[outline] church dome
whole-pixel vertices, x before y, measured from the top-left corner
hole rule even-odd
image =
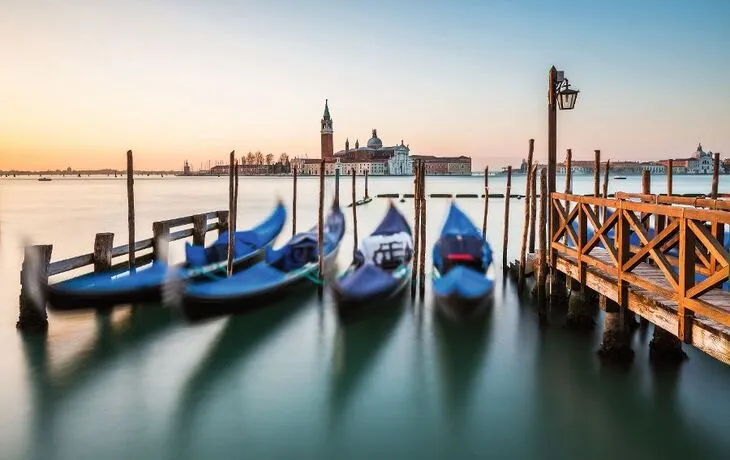
[[[374,149],[378,149],[382,148],[382,142],[377,136],[377,130],[373,128],[372,133],[372,138],[368,140],[367,145],[368,148]]]

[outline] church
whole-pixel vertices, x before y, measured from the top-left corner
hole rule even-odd
[[[349,137],[345,140],[344,149],[334,152],[333,131],[333,124],[327,100],[326,99],[323,117],[320,122],[321,151],[321,159],[315,159],[295,159],[299,171],[305,175],[319,175],[319,167],[321,160],[325,159],[325,174],[333,176],[338,169],[341,175],[348,174],[353,170],[358,174],[383,175],[392,175],[409,176],[413,175],[414,158],[425,161],[427,174],[454,175],[471,175],[471,158],[464,156],[456,157],[412,156],[409,145],[405,144],[403,140],[398,144],[390,146],[384,146],[382,141],[378,136],[377,129],[372,129],[371,136],[365,146],[360,146],[359,139],[356,139],[354,146],[350,146]]]

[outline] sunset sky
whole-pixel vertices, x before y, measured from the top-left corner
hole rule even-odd
[[[319,125],[325,98],[329,98],[338,150],[347,138],[365,143],[374,127],[386,145],[405,140],[417,154],[470,155],[476,168],[517,163],[526,153],[529,137],[536,138],[537,159],[546,159],[546,109],[547,71],[552,64],[565,71],[574,87],[581,90],[575,110],[559,113],[558,157],[569,146],[577,159],[590,158],[597,147],[610,159],[653,159],[690,154],[700,140],[706,149],[730,154],[730,0],[671,1],[459,1],[202,1],[4,0],[0,20],[0,169],[81,168],[124,167],[126,149],[134,149],[137,168],[177,169],[188,159],[195,168],[208,161],[225,160],[230,149],[319,156]]]

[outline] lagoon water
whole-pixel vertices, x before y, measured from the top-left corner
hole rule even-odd
[[[458,325],[443,319],[434,309],[428,287],[424,303],[406,300],[394,311],[346,324],[339,322],[328,294],[320,303],[315,293],[281,302],[249,314],[190,325],[173,309],[157,305],[118,307],[110,317],[87,313],[49,314],[50,328],[47,337],[23,337],[15,331],[22,244],[53,243],[53,261],[91,251],[95,232],[114,231],[117,245],[126,243],[125,179],[93,178],[55,178],[51,183],[28,179],[0,179],[0,459],[249,458],[635,458],[729,458],[730,367],[686,346],[689,360],[677,369],[656,368],[647,360],[651,328],[633,333],[634,363],[626,368],[602,364],[596,355],[602,329],[600,312],[596,311],[597,327],[591,334],[575,334],[562,329],[565,307],[554,307],[547,330],[539,327],[535,307],[529,299],[519,297],[511,281],[497,282],[494,307],[478,323]],[[227,178],[138,177],[135,188],[138,238],[149,238],[153,221],[227,207]],[[278,195],[291,204],[291,178],[240,178],[239,229],[266,217]],[[317,178],[299,179],[298,229],[308,228],[316,220]],[[482,193],[482,178],[427,178],[427,193]],[[491,199],[488,232],[500,269],[504,200]],[[377,199],[358,210],[360,236],[373,229],[386,209],[387,200]],[[518,255],[524,200],[511,200],[509,258]],[[370,178],[370,194],[412,191],[412,178]],[[445,199],[430,199],[428,206],[428,245],[435,240],[449,202]],[[674,193],[708,192],[711,178],[681,176],[674,179]],[[351,221],[338,258],[341,270],[348,264],[353,243]],[[481,222],[483,199],[461,199],[460,204],[477,222]],[[640,177],[611,182],[609,190],[640,191]],[[593,178],[577,176],[574,185],[575,193],[591,193]],[[490,193],[504,193],[505,177],[490,178]],[[349,203],[351,178],[341,180],[341,201]],[[171,260],[183,258],[181,241],[171,245]],[[512,193],[524,193],[524,177],[514,177]],[[413,200],[398,205],[412,219]],[[730,192],[730,177],[721,177],[721,191]],[[333,178],[327,178],[327,202],[333,195]],[[664,191],[664,181],[654,178],[653,190]],[[292,232],[288,224],[279,239],[280,244]]]

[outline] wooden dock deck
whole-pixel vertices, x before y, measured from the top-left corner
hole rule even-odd
[[[609,199],[553,193],[551,203],[556,229],[551,238],[551,258],[555,269],[619,305],[620,309],[632,311],[683,341],[730,365],[730,293],[722,287],[730,275],[730,257],[725,246],[725,228],[730,222],[727,202],[716,200],[695,201],[692,207],[682,203],[678,206],[664,199],[665,205],[651,195]]]

